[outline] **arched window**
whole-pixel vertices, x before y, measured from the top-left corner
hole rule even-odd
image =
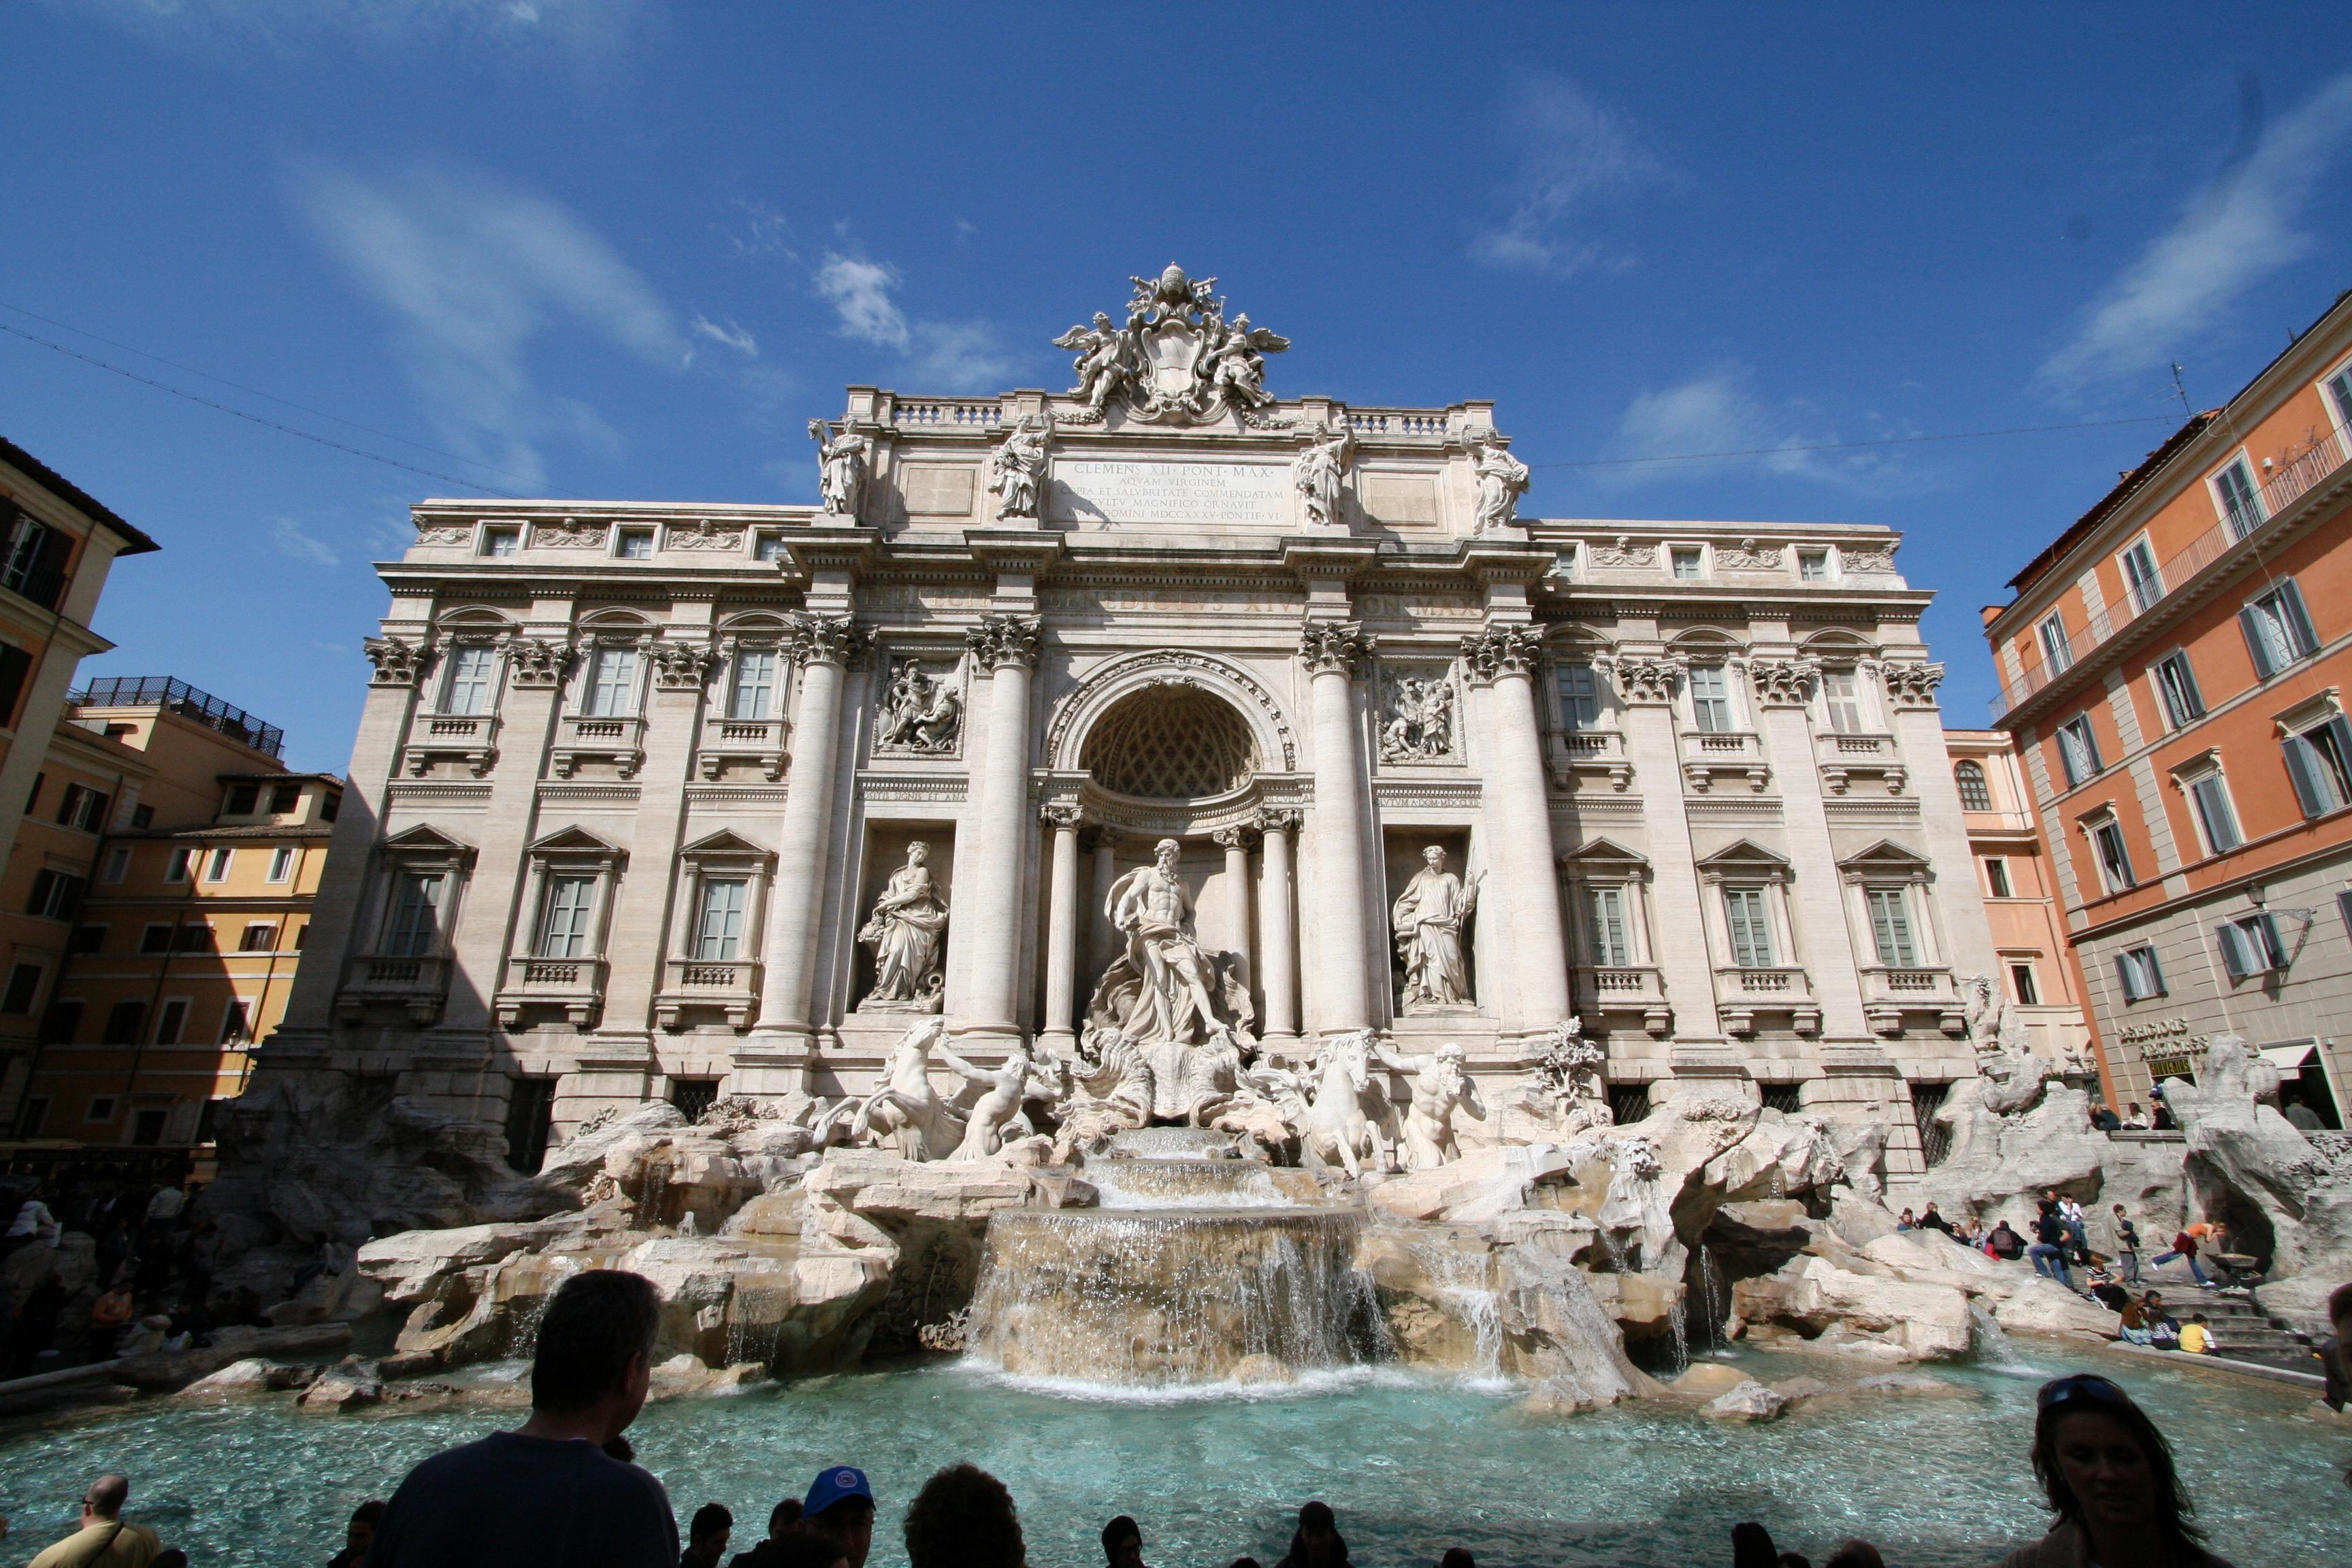
[[[1993,809],[1986,773],[1981,764],[1972,760],[1963,760],[1955,764],[1954,775],[1963,809],[1977,811],[1989,811]]]
[[[1104,789],[1121,795],[1157,798],[1197,798],[1223,794],[1245,783],[1258,764],[1254,739],[1240,714],[1216,696],[1186,685],[1149,688],[1117,702],[1096,723],[1086,742],[1081,763]]]

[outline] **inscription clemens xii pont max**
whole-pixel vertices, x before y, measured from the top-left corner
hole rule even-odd
[[[1287,466],[1265,463],[1128,460],[1055,459],[1048,514],[1055,521],[1084,522],[1119,521],[1286,526],[1291,519]]]

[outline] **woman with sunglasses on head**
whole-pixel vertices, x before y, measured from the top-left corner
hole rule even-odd
[[[2091,1373],[2051,1381],[2040,1390],[2032,1460],[2057,1521],[2042,1541],[2003,1557],[2000,1568],[2230,1568],[2226,1561],[2202,1548],[2202,1532],[2189,1518],[2194,1507],[2179,1482],[2169,1445],[2147,1415],[2112,1381]]]

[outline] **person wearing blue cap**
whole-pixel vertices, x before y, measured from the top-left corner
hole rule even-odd
[[[850,1568],[864,1568],[870,1548],[876,1508],[867,1478],[861,1469],[841,1465],[821,1471],[804,1496],[802,1530],[824,1537],[839,1544]]]

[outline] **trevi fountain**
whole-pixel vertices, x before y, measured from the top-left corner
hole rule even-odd
[[[2024,1453],[2037,1378],[2095,1367],[2130,1384],[2173,1432],[2214,1539],[2242,1565],[2352,1555],[2339,1478],[2347,1439],[2306,1413],[2308,1396],[2108,1350],[2114,1316],[2025,1268],[1895,1225],[1904,1205],[2021,1225],[2043,1189],[2129,1207],[2152,1237],[2195,1207],[2266,1248],[2265,1309],[2304,1325],[2352,1265],[2352,1168],[2277,1114],[2275,1070],[2226,1037],[2174,1099],[2181,1140],[2115,1139],[2088,1128],[2089,1064],[2046,1053],[1978,978],[1994,968],[1910,589],[1884,528],[1538,520],[1491,405],[1372,409],[1266,390],[1283,340],[1172,266],[1057,342],[1077,357],[1072,391],[933,399],[852,387],[845,417],[814,424],[820,506],[425,502],[371,656],[376,670],[294,1004],[223,1137],[224,1170],[205,1201],[236,1251],[222,1279],[273,1292],[323,1238],[341,1266],[271,1312],[310,1352],[155,1352],[124,1362],[128,1404],[17,1418],[0,1439],[9,1502],[71,1498],[103,1462],[215,1563],[278,1562],[436,1447],[512,1417],[539,1312],[564,1278],[604,1266],[646,1274],[667,1301],[655,1403],[632,1435],[681,1512],[724,1500],[745,1544],[771,1503],[829,1461],[871,1471],[886,1523],[934,1467],[971,1458],[1013,1486],[1039,1564],[1085,1562],[1110,1514],[1140,1517],[1154,1562],[1273,1559],[1300,1500],[1327,1498],[1364,1563],[1464,1543],[1493,1563],[1720,1562],[1730,1521],[1752,1516],[1813,1551],[1860,1533],[1905,1563],[1981,1563],[2041,1530]],[[1825,750],[1824,674],[1859,677],[1870,743]]]

